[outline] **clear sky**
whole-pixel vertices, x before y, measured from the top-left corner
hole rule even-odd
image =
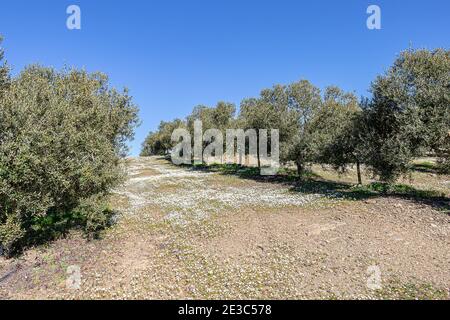
[[[148,132],[155,129],[161,120],[169,120],[189,114],[193,106],[200,104],[213,105],[218,101],[240,102],[245,97],[257,96],[262,89],[277,83],[287,83],[305,78],[322,88],[332,84],[365,96],[371,81],[388,67],[399,52],[409,47],[422,48],[450,47],[450,0],[407,1],[403,0],[372,1],[360,0],[330,1],[272,0],[159,0],[69,0],[3,0],[0,9],[0,32],[5,38],[7,58],[15,74],[32,62],[59,68],[65,65],[83,67],[89,71],[101,71],[108,74],[114,87],[127,86],[141,110],[140,115],[143,122],[132,145],[132,155],[139,154],[140,145]],[[68,30],[66,26],[66,8],[73,3],[81,8],[81,30]],[[382,30],[370,30],[366,27],[367,7],[376,3],[381,9]]]

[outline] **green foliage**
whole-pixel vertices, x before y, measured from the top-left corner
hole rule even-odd
[[[268,142],[270,147],[270,129],[279,129],[280,155],[280,160],[284,162],[289,160],[294,139],[298,133],[297,112],[293,110],[289,104],[289,87],[281,85],[276,85],[272,88],[262,90],[259,99],[246,99],[241,102],[241,110],[238,122],[244,129],[254,129],[259,136],[259,129],[267,129],[269,138]]]
[[[143,143],[142,143],[140,155],[142,157],[154,155],[164,155],[165,151],[162,145],[159,132],[150,132],[147,136]]]
[[[3,94],[3,93],[8,87],[10,83],[10,70],[6,62],[1,63],[4,59],[4,50],[0,47],[0,94],[0,98]],[[2,44],[3,39],[1,35],[0,36],[0,45]]]
[[[170,135],[175,127],[185,125],[193,135],[194,120],[202,120],[204,130],[216,128],[225,133],[225,129],[232,128],[255,129],[258,135],[260,129],[278,129],[280,136],[280,160],[285,163],[293,162],[297,165],[298,177],[303,177],[307,166],[312,163],[331,164],[336,170],[345,171],[349,166],[356,164],[358,175],[358,182],[361,183],[361,164],[366,167],[383,182],[392,183],[400,176],[408,173],[412,166],[412,158],[432,152],[439,157],[438,163],[440,172],[450,172],[450,54],[448,50],[439,49],[434,51],[424,50],[409,50],[402,53],[388,71],[373,82],[371,90],[373,95],[370,99],[363,99],[359,104],[354,94],[345,92],[337,87],[332,86],[325,89],[324,93],[308,81],[303,80],[287,85],[276,85],[269,89],[262,90],[259,97],[245,99],[241,102],[239,115],[236,119],[234,105],[221,102],[214,108],[203,106],[196,106],[184,122],[176,119],[175,123],[162,123],[158,131],[150,134],[143,146],[142,154],[164,154],[171,148]]]
[[[314,149],[314,132],[313,125],[315,117],[317,116],[322,105],[322,99],[320,89],[316,87],[306,80],[303,80],[292,84],[287,87],[288,100],[290,105],[290,109],[294,111],[294,116],[296,120],[297,128],[297,132],[294,136],[288,158],[296,163],[299,177],[301,177],[307,163],[314,161],[315,150]]]
[[[402,53],[385,75],[378,77],[372,86],[373,97],[366,110],[367,138],[369,154],[367,160],[373,171],[382,181],[391,182],[408,171],[413,157],[423,154],[426,150],[435,152],[443,158],[441,162],[445,163],[445,157],[448,157],[448,146],[445,142],[448,137],[450,126],[450,52],[440,49],[435,51],[421,50],[409,50]]]
[[[98,232],[106,227],[110,224],[110,219],[113,215],[113,211],[109,207],[102,198],[101,195],[95,195],[88,198],[81,199],[79,205],[73,210],[72,214],[75,219],[78,219],[79,223],[83,225],[85,230],[89,236],[96,236]]]
[[[221,130],[225,135],[225,130],[233,128],[234,126],[233,122],[236,109],[235,105],[230,103],[223,102],[219,102],[215,107],[209,107],[201,105],[194,108],[191,114],[187,117],[186,122],[187,128],[191,134],[192,138],[194,135],[194,123],[197,119],[202,121],[203,131],[205,131],[212,128]]]
[[[336,87],[328,87],[325,93],[323,102],[317,113],[313,119],[311,126],[312,143],[314,155],[313,159],[317,162],[331,164],[344,172],[348,164],[356,163],[362,159],[362,152],[359,139],[361,111],[356,96],[350,93],[346,93]]]
[[[293,161],[297,164],[298,175],[302,177],[307,163],[327,161],[327,157],[324,153],[325,148],[333,142],[336,136],[349,126],[353,115],[359,111],[357,100],[353,94],[347,93],[336,87],[328,87],[322,98],[320,90],[304,79],[286,86],[277,85],[270,89],[263,90],[259,99],[248,99],[243,101],[240,115],[241,121],[248,128],[261,129],[259,128],[280,129],[280,154],[282,162]]]
[[[438,164],[438,168],[439,172],[446,174],[450,174],[450,130],[449,132],[445,140],[444,140],[442,145],[437,147],[437,154],[439,155]]]
[[[11,249],[16,245],[17,240],[22,238],[25,236],[25,232],[22,227],[20,221],[12,214],[10,214],[5,217],[3,217],[3,221],[0,225],[0,241],[1,239],[0,254],[5,250],[8,255]]]
[[[157,132],[150,132],[143,143],[140,156],[165,155],[173,146],[171,137],[174,130],[180,128],[185,128],[186,126],[182,120],[177,119],[170,122],[161,121]]]
[[[38,236],[40,231],[69,225],[76,220],[88,231],[93,231],[105,224],[106,212],[102,203],[105,195],[122,180],[124,173],[120,164],[120,158],[127,153],[126,140],[133,138],[133,130],[137,123],[137,110],[126,90],[122,92],[109,88],[107,77],[101,73],[89,74],[85,71],[73,70],[58,71],[36,65],[27,68],[17,77],[12,79],[10,85],[1,95],[0,114],[0,194],[0,244],[9,253],[30,242],[32,235]]]
[[[161,155],[165,155],[175,146],[171,139],[173,131],[179,128],[184,128],[188,130],[193,138],[194,134],[194,123],[197,119],[202,121],[203,131],[213,128],[221,130],[225,136],[226,129],[230,129],[235,126],[234,119],[236,108],[232,103],[220,102],[215,107],[199,106],[195,107],[190,115],[184,120],[177,119],[173,121],[167,122],[162,121],[159,126],[157,132],[150,132],[145,141],[142,143],[141,156]]]
[[[425,199],[440,198],[445,199],[446,195],[440,192],[433,190],[423,190],[417,189],[411,186],[403,184],[393,184],[385,183],[376,182],[363,186],[358,186],[353,188],[353,192],[363,192],[375,194],[379,194],[401,196],[413,198]]]

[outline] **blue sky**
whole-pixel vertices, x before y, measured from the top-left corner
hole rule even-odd
[[[138,155],[141,143],[149,131],[155,129],[160,121],[186,116],[198,104],[214,105],[218,101],[229,101],[238,104],[245,97],[257,96],[262,89],[277,83],[287,83],[305,78],[322,88],[332,84],[365,96],[371,81],[388,67],[399,52],[409,47],[422,48],[450,47],[450,0],[411,1],[401,0],[378,1],[352,0],[339,1],[235,0],[186,0],[180,1],[124,0],[45,0],[39,1],[15,0],[2,2],[0,14],[0,33],[4,35],[8,61],[15,74],[32,62],[59,68],[65,65],[83,67],[89,71],[101,71],[108,74],[114,87],[127,86],[141,110],[142,125],[137,131],[135,141],[131,143],[133,155]],[[82,30],[71,30],[66,29],[66,8],[73,3],[80,6],[82,14]],[[382,12],[382,30],[369,30],[366,26],[366,9],[371,4],[380,5]]]

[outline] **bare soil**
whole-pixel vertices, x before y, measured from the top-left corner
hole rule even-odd
[[[100,239],[89,241],[79,232],[73,231],[65,238],[28,250],[21,256],[11,259],[0,258],[0,298],[7,299],[308,299],[450,299],[450,216],[448,210],[431,202],[388,196],[355,200],[325,193],[301,192],[287,184],[245,179],[232,175],[176,167],[160,158],[138,158],[128,161],[130,177],[126,184],[112,196],[111,205],[120,212],[115,225],[104,231]],[[428,187],[448,194],[450,177],[421,171],[406,182],[421,187]],[[78,289],[67,286],[70,276],[67,272],[69,266],[78,266],[81,271],[81,284]],[[328,180],[351,181],[352,173],[342,176],[316,167],[315,172]],[[375,279],[378,284],[375,288],[371,285]]]

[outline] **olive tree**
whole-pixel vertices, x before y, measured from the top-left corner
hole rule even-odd
[[[40,231],[79,223],[88,231],[95,231],[107,223],[107,208],[103,200],[113,187],[117,186],[125,175],[120,160],[127,152],[126,142],[133,137],[134,128],[138,123],[137,109],[126,89],[121,92],[109,87],[107,77],[99,73],[90,74],[79,70],[56,70],[35,65],[27,68],[11,81],[9,88],[1,95],[0,103],[0,243],[4,250],[10,252],[27,243],[33,237],[39,237]]]
[[[450,125],[450,52],[442,49],[433,51],[425,50],[409,50],[401,53],[392,66],[384,75],[378,77],[372,85],[373,96],[366,111],[367,129],[367,140],[370,152],[368,159],[368,163],[376,174],[384,181],[390,182],[395,180],[400,175],[408,172],[412,158],[421,155],[426,151],[432,151],[443,158],[448,157],[448,146],[447,142]]]
[[[223,102],[218,102],[215,107],[210,107],[201,105],[194,107],[192,113],[187,117],[186,121],[188,129],[191,133],[192,137],[194,133],[194,122],[199,119],[202,123],[202,127],[203,131],[210,129],[219,129],[224,135],[226,130],[234,127],[234,120],[236,109],[235,105],[231,103]]]
[[[290,114],[295,116],[297,132],[295,132],[292,138],[291,147],[289,151],[289,159],[295,162],[300,179],[307,164],[315,160],[316,152],[313,139],[314,131],[314,119],[317,115],[322,105],[321,90],[306,80],[301,80],[301,81],[293,83],[288,86],[287,91],[289,105],[289,109],[294,112]]]
[[[4,60],[4,51],[1,46],[0,49],[0,97],[2,96],[4,91],[6,90],[10,83],[10,71],[8,66]],[[0,36],[0,46],[2,43],[3,39],[1,35]]]
[[[348,167],[356,164],[358,185],[362,185],[361,165],[366,163],[367,151],[365,121],[364,105],[366,104],[366,100],[362,100],[359,107],[353,107],[336,117],[334,125],[335,130],[330,139],[324,146],[321,152],[320,158],[323,163],[331,164],[337,171],[343,172],[347,171]]]
[[[179,128],[185,128],[186,124],[180,119],[174,119],[176,120],[165,122],[167,121],[161,121],[157,131],[149,133],[142,145],[141,156],[166,155],[173,148],[173,143],[171,139],[173,131]]]
[[[158,155],[164,155],[166,151],[163,146],[161,140],[160,134],[157,130],[157,132],[150,132],[147,136],[142,144],[141,149],[140,156],[142,157]]]
[[[220,131],[224,138],[226,134],[226,130],[234,128],[236,124],[235,121],[236,106],[234,104],[226,102],[218,102],[215,107],[210,107],[202,105],[196,106],[186,120],[187,128],[191,134],[191,137],[194,137],[194,127],[195,121],[200,120],[202,124],[202,134],[210,129],[216,129]],[[202,140],[202,151],[206,146],[208,142]],[[226,143],[226,139],[223,139],[223,147],[225,148]]]
[[[246,129],[254,129],[257,135],[258,140],[257,145],[257,150],[258,166],[261,167],[261,163],[259,145],[259,137],[261,129],[267,129],[269,133],[274,129],[279,130],[280,159],[283,163],[289,160],[289,154],[293,138],[297,131],[297,127],[296,118],[294,112],[289,108],[287,91],[287,87],[282,85],[275,85],[273,88],[262,90],[259,98],[244,99],[241,103],[240,113],[238,119],[239,125]],[[271,138],[267,140],[270,148]]]

